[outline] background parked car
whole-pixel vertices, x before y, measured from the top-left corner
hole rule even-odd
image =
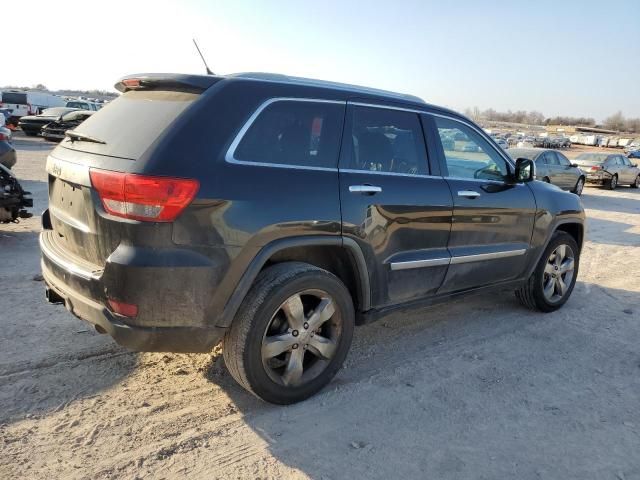
[[[526,158],[534,161],[536,165],[536,173],[537,179],[552,184],[581,196],[586,179],[586,175],[577,165],[573,164],[561,153],[554,150],[534,148],[518,148],[509,150],[510,155],[514,160],[518,158]]]
[[[19,122],[19,126],[27,136],[35,136],[39,134],[43,126],[47,125],[49,123],[58,119],[65,114],[75,110],[74,108],[60,107],[56,107],[54,108],[46,109],[41,114],[22,117]]]
[[[5,167],[11,169],[15,164],[17,159],[16,152],[11,143],[12,137],[12,132],[7,128],[3,126],[0,126],[0,164],[4,165]]]
[[[629,185],[633,188],[640,188],[640,169],[627,158],[620,154],[592,153],[582,153],[574,160],[586,174],[586,178],[587,182],[603,185],[612,190],[621,184]]]
[[[634,150],[629,152],[627,156],[630,159],[640,159],[640,149],[638,150]]]
[[[505,150],[509,148],[509,145],[507,141],[501,138],[499,138],[495,140],[497,144]]]
[[[41,135],[45,140],[58,142],[64,138],[66,131],[74,128],[81,124],[85,120],[95,113],[94,111],[80,110],[74,110],[63,115],[58,119],[44,126],[41,131]]]
[[[83,100],[72,100],[67,102],[66,107],[84,110],[96,111],[100,109],[102,105],[96,103]]]

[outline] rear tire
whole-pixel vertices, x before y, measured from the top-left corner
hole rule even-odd
[[[579,250],[576,242],[572,236],[564,232],[559,231],[553,235],[534,271],[524,285],[515,291],[516,296],[523,305],[530,309],[545,312],[551,312],[561,308],[571,295],[577,278],[579,265]],[[561,260],[558,256],[563,249],[565,254]]]
[[[607,181],[605,185],[607,189],[611,190],[615,190],[618,185],[618,179],[617,175],[615,175],[608,181]]]
[[[543,182],[547,183],[551,183],[550,179],[548,177],[544,177],[543,180]]]
[[[343,364],[351,344],[355,317],[352,299],[345,285],[330,272],[305,263],[295,262],[286,262],[269,267],[261,272],[243,302],[224,339],[223,354],[228,370],[237,382],[247,390],[265,401],[277,404],[289,404],[301,401],[311,396],[328,384]]]

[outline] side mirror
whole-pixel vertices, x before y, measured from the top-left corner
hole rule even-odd
[[[516,182],[529,182],[535,180],[535,164],[532,160],[524,158],[517,158],[515,166],[515,172],[514,176]]]
[[[571,167],[575,168],[579,168],[579,165],[575,163],[573,163],[572,162]]]

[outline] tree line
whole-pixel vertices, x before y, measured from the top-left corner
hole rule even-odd
[[[579,117],[563,116],[547,117],[540,112],[536,111],[527,111],[521,110],[515,111],[499,112],[493,109],[481,110],[477,107],[465,109],[464,114],[475,121],[495,121],[526,124],[533,125],[569,125],[599,127],[622,132],[636,133],[640,133],[640,118],[626,118],[620,111],[608,117],[599,125],[592,117]]]

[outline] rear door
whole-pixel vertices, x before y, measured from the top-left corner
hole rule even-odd
[[[428,158],[436,153],[426,150],[419,112],[378,105],[349,103],[347,111],[339,171],[343,227],[343,236],[354,240],[360,245],[368,264],[372,288],[372,305],[377,306],[395,304],[435,294],[444,279],[449,263],[447,245],[451,226],[452,204],[451,193],[435,162],[429,163]]]
[[[544,153],[546,161],[548,173],[551,183],[558,186],[562,188],[563,186],[563,177],[558,158],[554,151],[548,151]]]
[[[533,195],[527,184],[511,182],[512,167],[504,154],[495,148],[480,130],[470,124],[451,117],[434,115],[432,119],[437,136],[441,168],[453,195],[454,210],[448,246],[452,261],[439,293],[448,293],[501,282],[517,278],[522,274],[526,266],[526,254],[529,248],[536,211],[536,203]],[[458,139],[453,144],[446,140],[452,137]]]
[[[622,164],[622,168],[624,172],[624,178],[623,183],[627,183],[632,184],[635,180],[635,170],[632,165],[630,161],[625,157],[619,154],[619,160]]]

